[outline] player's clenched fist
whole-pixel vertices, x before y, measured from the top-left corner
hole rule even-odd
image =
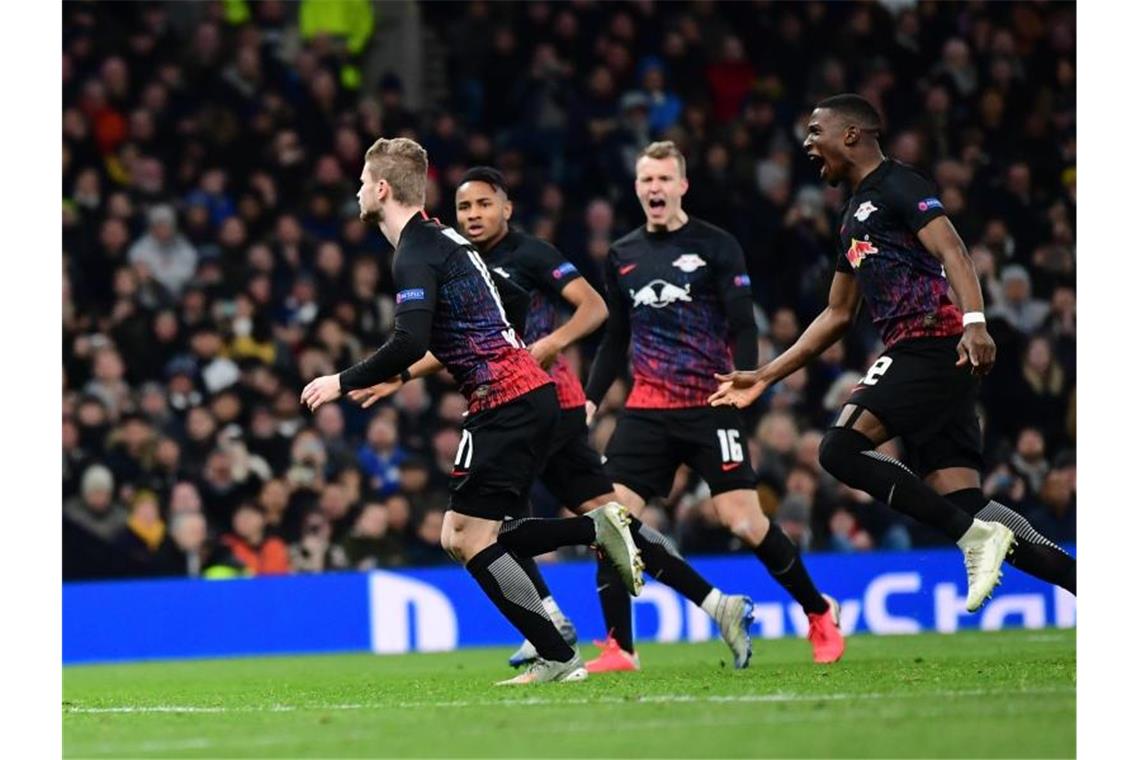
[[[727,374],[718,373],[714,375],[720,385],[717,391],[709,397],[709,403],[713,406],[733,406],[737,408],[743,408],[752,404],[761,396],[769,385],[760,378],[758,370],[744,371],[737,370]]]
[[[339,375],[327,375],[316,378],[305,387],[301,395],[301,402],[314,412],[323,404],[339,399],[341,392]]]

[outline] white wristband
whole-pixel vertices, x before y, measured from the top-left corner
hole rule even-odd
[[[980,311],[965,312],[963,315],[962,323],[964,327],[973,324],[985,324],[986,321],[984,313]]]

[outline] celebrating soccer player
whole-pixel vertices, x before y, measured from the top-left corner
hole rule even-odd
[[[1011,509],[984,497],[981,488],[981,431],[974,408],[979,378],[989,372],[995,360],[995,346],[986,329],[981,289],[963,243],[947,217],[931,183],[906,166],[885,158],[879,143],[880,119],[874,106],[858,95],[842,94],[821,101],[811,115],[804,149],[820,166],[820,177],[834,185],[844,181],[853,190],[840,222],[838,262],[825,309],[786,352],[759,369],[716,376],[722,385],[710,399],[713,406],[748,406],[770,386],[800,368],[840,338],[852,322],[863,297],[887,349],[868,370],[822,441],[820,463],[839,480],[944,533],[964,551],[969,584],[967,609],[978,610],[1000,579],[1002,560],[1008,555],[1012,565],[1076,594],[1076,562]],[[913,470],[875,450],[879,444],[901,435]],[[962,309],[950,301],[951,288]]]
[[[362,220],[376,224],[395,249],[393,265],[397,307],[393,336],[373,355],[339,374],[315,378],[302,392],[301,401],[314,410],[348,392],[405,374],[413,363],[423,368],[427,351],[453,375],[469,404],[450,484],[451,497],[441,536],[442,547],[463,564],[504,616],[536,647],[538,657],[525,672],[503,683],[517,684],[584,679],[588,674],[576,649],[563,639],[541,602],[541,596],[514,556],[547,552],[566,545],[597,544],[613,562],[630,593],[640,593],[640,558],[628,528],[630,518],[624,508],[612,502],[583,516],[558,520],[526,520],[516,530],[499,534],[504,517],[522,517],[527,511],[530,486],[545,457],[557,423],[558,401],[551,379],[523,347],[508,319],[492,276],[474,247],[453,230],[427,217],[423,210],[427,173],[427,151],[409,138],[379,139],[366,152],[358,198]]]
[[[712,374],[756,365],[757,332],[751,306],[750,285],[740,245],[724,230],[689,216],[681,207],[688,186],[684,157],[671,141],[647,145],[636,163],[635,189],[647,222],[612,245],[605,266],[609,321],[586,387],[588,417],[592,414],[626,361],[632,339],[633,386],[606,452],[605,471],[613,480],[620,502],[637,514],[651,497],[667,495],[679,464],[687,463],[708,483],[719,522],[749,546],[776,581],[794,597],[807,614],[814,660],[834,663],[844,652],[844,640],[838,628],[838,604],[818,591],[792,542],[761,512],[741,414],[731,407],[710,408],[706,401],[717,386]],[[624,609],[613,634],[623,649],[631,645],[628,598],[620,594]]]

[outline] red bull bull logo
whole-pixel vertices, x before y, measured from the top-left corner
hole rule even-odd
[[[687,284],[683,288],[663,280],[657,279],[648,283],[637,291],[629,290],[633,308],[641,306],[650,306],[654,308],[662,308],[678,301],[692,302],[690,291],[691,285]]]
[[[846,257],[853,268],[858,268],[866,256],[871,254],[878,253],[878,250],[871,242],[852,239],[851,244],[846,253]]]

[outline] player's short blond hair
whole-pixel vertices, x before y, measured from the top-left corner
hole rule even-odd
[[[385,179],[391,187],[394,200],[406,206],[423,206],[425,202],[428,161],[427,152],[420,144],[408,138],[401,137],[392,139],[380,138],[368,149],[365,155],[366,164],[374,179]]]
[[[655,159],[665,159],[671,157],[676,159],[679,168],[680,178],[686,177],[686,161],[684,155],[673,141],[658,141],[649,144],[642,150],[638,156],[638,160],[643,157]]]

